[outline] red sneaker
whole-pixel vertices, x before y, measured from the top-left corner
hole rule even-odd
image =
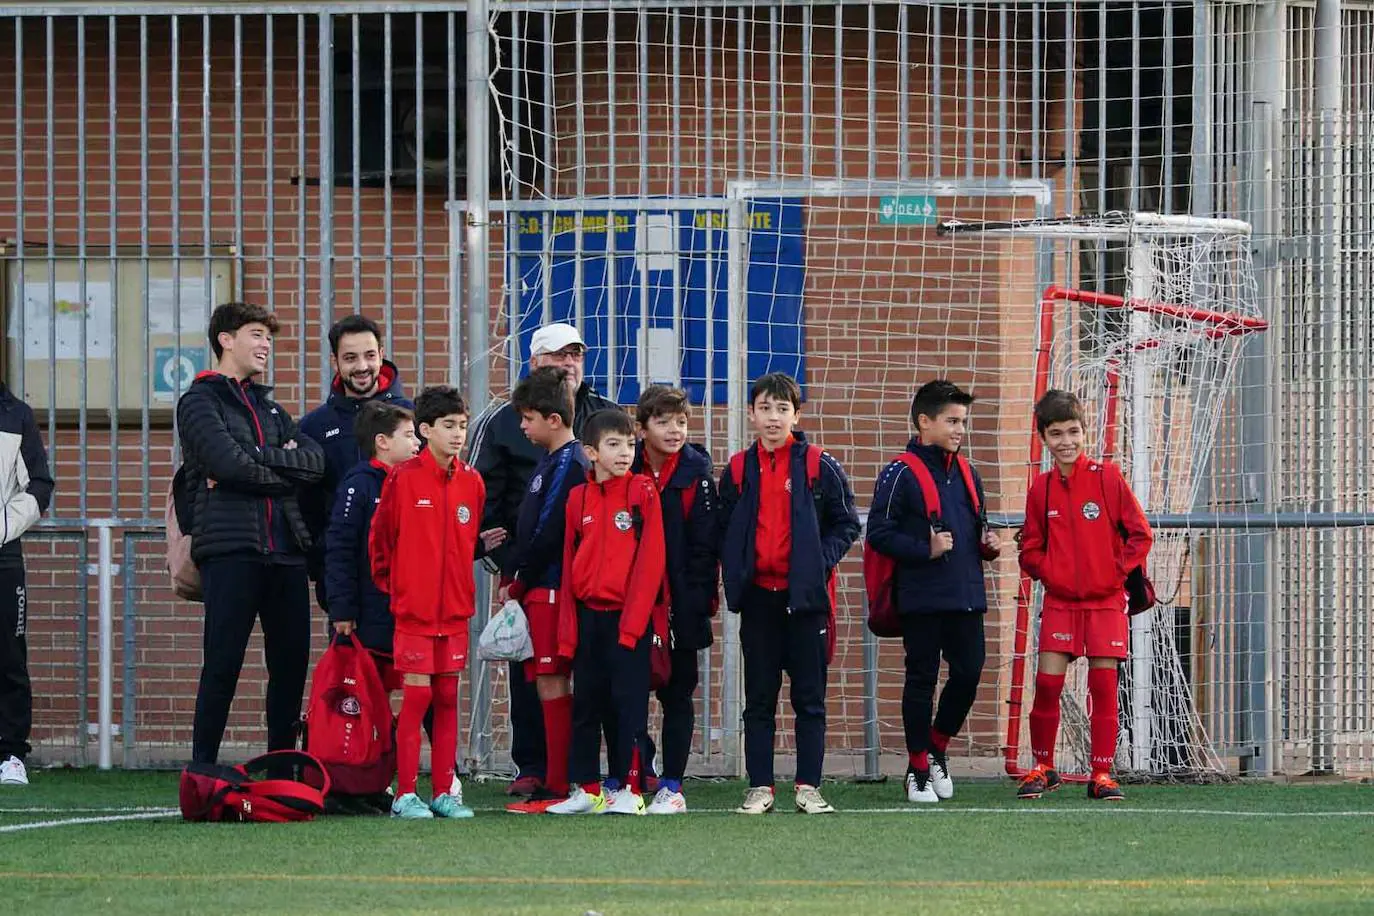
[[[509,813],[524,814],[545,814],[549,808],[567,799],[567,794],[559,795],[542,788],[528,800],[509,804],[505,807]]]
[[[530,798],[543,788],[543,781],[537,776],[519,776],[509,784],[506,790],[507,795],[525,798]]]
[[[1092,777],[1087,786],[1087,794],[1090,799],[1110,801],[1124,801],[1124,795],[1118,783],[1106,774],[1099,774]]]

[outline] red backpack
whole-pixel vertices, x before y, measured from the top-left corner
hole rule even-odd
[[[257,757],[238,767],[193,762],[182,771],[179,795],[181,813],[186,821],[267,822],[276,823],[311,820],[325,811],[324,797],[330,790],[330,777],[320,762],[308,754],[297,751],[276,751]]]
[[[896,601],[896,561],[873,548],[865,537],[863,552],[863,572],[868,605],[867,626],[875,636],[886,638],[901,637],[902,631]],[[934,523],[939,521],[941,513],[939,492],[930,470],[919,457],[910,452],[903,452],[897,459],[912,473],[921,491],[928,518]],[[961,455],[955,454],[954,461],[962,475],[975,517],[981,515],[981,506],[971,467]]]
[[[391,784],[396,768],[390,699],[370,652],[361,645],[355,632],[343,639],[333,641],[319,661],[314,672],[306,718],[305,747],[328,771],[334,791],[341,794],[366,795],[384,792]]]
[[[833,662],[837,639],[836,626],[836,608],[837,604],[836,591],[836,575],[833,570],[827,582],[829,598],[829,624],[827,630],[827,662]],[[815,501],[820,501],[821,495],[815,487],[820,475],[822,450],[819,446],[808,443],[805,460],[807,486]],[[742,491],[745,478],[745,462],[748,449],[732,455],[729,464],[731,477],[738,489]]]

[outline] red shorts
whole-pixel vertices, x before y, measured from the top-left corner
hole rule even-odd
[[[1041,611],[1039,650],[1064,653],[1074,658],[1084,657],[1124,659],[1128,657],[1129,643],[1129,618],[1123,609],[1108,608],[1072,609],[1050,607]]]
[[[439,637],[418,636],[397,631],[393,638],[393,662],[395,670],[401,673],[433,675],[458,673],[465,669],[468,655],[469,635],[465,632]]]
[[[526,615],[534,655],[523,663],[527,680],[532,681],[539,675],[568,676],[571,672],[571,662],[558,656],[558,614],[557,593],[547,589],[533,589],[524,596],[521,603]]]

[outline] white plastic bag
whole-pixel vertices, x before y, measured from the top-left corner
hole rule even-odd
[[[508,660],[513,661],[522,661],[533,657],[533,649],[527,619],[520,604],[514,600],[508,600],[497,613],[492,616],[479,637],[478,653],[480,658],[490,661]]]

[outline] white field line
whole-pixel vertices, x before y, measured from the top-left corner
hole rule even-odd
[[[92,817],[59,819],[0,826],[0,833],[10,833],[36,829],[140,820],[164,819],[179,814],[179,809],[164,809],[159,811],[147,811],[138,813]]]

